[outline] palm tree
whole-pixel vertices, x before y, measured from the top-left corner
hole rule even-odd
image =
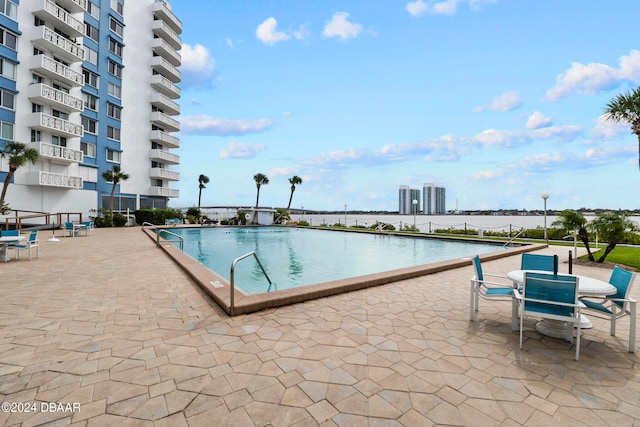
[[[604,117],[608,120],[619,123],[626,123],[631,125],[632,131],[638,138],[639,164],[640,169],[640,87],[639,87],[623,94],[619,94],[606,105]]]
[[[571,210],[563,210],[560,214],[557,220],[553,222],[552,226],[558,226],[570,231],[575,230],[577,231],[577,237],[581,240],[587,251],[590,262],[595,260],[589,246],[589,234],[587,228],[587,220],[581,213]]]
[[[114,200],[114,196],[116,187],[120,181],[128,180],[129,175],[121,171],[120,166],[118,165],[113,165],[111,170],[108,170],[102,173],[102,177],[108,182],[112,182],[113,186],[112,187],[110,198],[110,211],[111,219],[110,217],[111,227],[113,227],[113,220],[114,212],[113,214]]]
[[[269,182],[269,178],[265,175],[261,173],[257,173],[253,178],[256,183],[257,190],[256,205],[256,209],[258,208],[259,204],[259,199],[260,189],[262,185],[267,185]]]
[[[206,184],[210,182],[209,178],[205,175],[201,174],[198,179],[199,185],[199,191],[198,206],[198,210],[200,213],[201,201],[201,194],[203,189],[207,187],[203,184]]]
[[[296,185],[301,185],[303,181],[302,180],[299,176],[295,175],[294,176],[288,179],[291,185],[291,191],[289,200],[287,208],[287,211],[289,211],[291,205],[294,192],[296,188]]]
[[[6,154],[9,158],[9,171],[5,178],[1,195],[0,196],[0,211],[4,211],[5,206],[4,201],[8,187],[16,171],[19,167],[23,166],[28,162],[35,164],[39,156],[39,153],[36,149],[30,148],[25,144],[17,142],[6,142],[0,153],[3,158]]]
[[[591,228],[597,232],[602,240],[607,242],[608,244],[603,254],[596,262],[602,263],[610,252],[614,249],[617,244],[623,242],[628,231],[634,231],[636,227],[632,222],[626,219],[626,218],[615,213],[605,213],[603,214],[598,214],[595,220],[590,223]]]

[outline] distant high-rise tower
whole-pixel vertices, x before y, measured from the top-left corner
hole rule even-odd
[[[421,212],[421,206],[420,189],[412,189],[408,186],[402,185],[404,186],[400,186],[399,193],[399,214],[405,215],[412,214],[416,214]],[[418,203],[413,204],[414,199]]]
[[[431,215],[441,215],[446,214],[446,195],[444,187],[438,187],[433,183],[425,183],[423,187],[423,200],[424,214]]]

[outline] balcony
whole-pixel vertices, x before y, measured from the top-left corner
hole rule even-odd
[[[79,163],[83,161],[83,152],[79,150],[76,150],[64,147],[41,142],[39,148],[40,158],[47,159],[55,163],[69,164],[74,163]]]
[[[180,158],[179,156],[169,152],[169,151],[157,149],[150,149],[150,159],[156,161],[163,163],[172,164],[180,164]]]
[[[56,109],[70,113],[83,111],[84,107],[83,100],[44,84],[32,84],[29,88],[29,98],[39,104],[47,104],[52,106]]]
[[[168,115],[180,115],[180,105],[172,100],[168,97],[160,93],[153,93],[151,96],[151,104],[161,110]]]
[[[176,99],[180,98],[181,94],[180,88],[165,77],[159,74],[157,74],[152,76],[151,81],[151,86],[155,89],[172,99]]]
[[[176,172],[163,168],[150,168],[150,178],[167,180],[172,181],[178,181],[180,178],[180,173]]]
[[[181,49],[181,40],[178,34],[168,25],[164,21],[158,20],[154,20],[152,25],[152,29],[154,33],[159,37],[163,39],[171,45],[176,51]]]
[[[79,87],[84,86],[84,81],[82,73],[78,72],[46,55],[36,55],[29,58],[29,68],[52,79],[60,81],[74,87]]]
[[[32,113],[28,125],[28,126],[34,129],[42,130],[63,136],[70,137],[82,137],[83,133],[83,129],[82,125],[75,124],[69,121],[43,113]]]
[[[151,43],[152,48],[154,53],[164,58],[168,61],[173,65],[177,67],[181,66],[181,55],[168,43],[164,39],[160,38],[154,38]]]
[[[166,132],[158,130],[152,130],[151,133],[150,140],[159,144],[166,148],[179,148],[180,144],[180,139]]]
[[[43,26],[42,29],[42,36],[33,40],[34,44],[52,52],[56,55],[69,62],[74,62],[83,61],[85,56],[84,48],[79,44],[75,43],[68,39]]]
[[[32,0],[35,7],[33,14],[46,22],[50,22],[52,25],[71,37],[81,37],[84,35],[85,27],[84,23],[59,6],[51,0]]]
[[[85,12],[87,9],[87,4],[88,0],[56,0],[58,4],[64,8],[72,13],[76,13]]]
[[[156,196],[174,198],[178,198],[179,196],[179,191],[180,190],[163,187],[152,186],[149,190],[149,195],[152,196]]]
[[[36,185],[54,187],[60,187],[72,189],[81,189],[83,186],[83,181],[81,176],[73,176],[41,171],[35,171],[33,172],[28,172],[27,179],[27,185]]]
[[[168,61],[163,58],[159,56],[154,56],[151,60],[151,64],[154,70],[160,74],[161,74],[174,83],[180,82],[181,78],[181,72]]]
[[[180,34],[182,31],[182,24],[181,22],[166,4],[164,1],[160,0],[161,1],[156,0],[156,1],[153,5],[153,9],[154,17],[166,22],[176,33]]]
[[[180,122],[163,113],[157,112],[152,112],[151,115],[150,121],[166,131],[172,132],[171,131],[175,132],[179,131],[180,127]]]

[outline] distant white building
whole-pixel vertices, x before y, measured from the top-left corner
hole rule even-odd
[[[168,200],[179,196],[178,190],[170,187],[181,177],[173,169],[181,160],[173,151],[181,145],[177,137],[180,90],[176,84],[182,79],[179,72],[182,25],[166,0],[124,0],[0,0],[0,125],[0,149],[10,140],[24,143],[40,152],[36,165],[27,164],[18,169],[8,190],[6,200],[14,209],[48,212],[78,212],[87,215],[91,210],[107,207],[112,184],[102,179],[102,173],[117,165],[131,177],[116,188],[116,210],[167,206]],[[8,170],[7,156],[0,160],[0,183],[6,177]]]
[[[432,183],[425,183],[423,186],[423,205],[424,209],[423,213],[427,215],[441,215],[446,214],[446,191],[444,187],[439,187]]]
[[[408,186],[404,185],[400,186],[399,193],[399,214],[405,215],[413,214],[417,214],[421,212],[421,206],[420,189],[412,189]],[[417,203],[413,204],[414,199]]]

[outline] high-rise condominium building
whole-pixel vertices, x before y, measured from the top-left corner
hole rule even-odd
[[[424,214],[431,215],[441,215],[446,214],[446,196],[444,187],[438,187],[433,183],[425,183],[423,186],[423,200]]]
[[[115,210],[166,206],[169,199],[180,196],[171,184],[179,180],[179,173],[173,170],[179,162],[177,138],[180,90],[176,84],[180,81],[181,22],[173,13],[169,2],[160,0],[0,0],[0,149],[9,141],[23,142],[40,153],[35,165],[28,163],[18,169],[7,192],[6,201],[14,209],[56,213],[61,212],[88,213],[92,210],[107,207],[112,185],[101,176],[117,164],[129,177],[116,187]],[[5,179],[8,169],[7,156],[0,161],[0,182]]]
[[[417,214],[421,212],[420,201],[420,189],[412,189],[408,186],[402,185],[404,186],[400,186],[399,193],[399,214]],[[416,201],[416,203],[412,202]]]

